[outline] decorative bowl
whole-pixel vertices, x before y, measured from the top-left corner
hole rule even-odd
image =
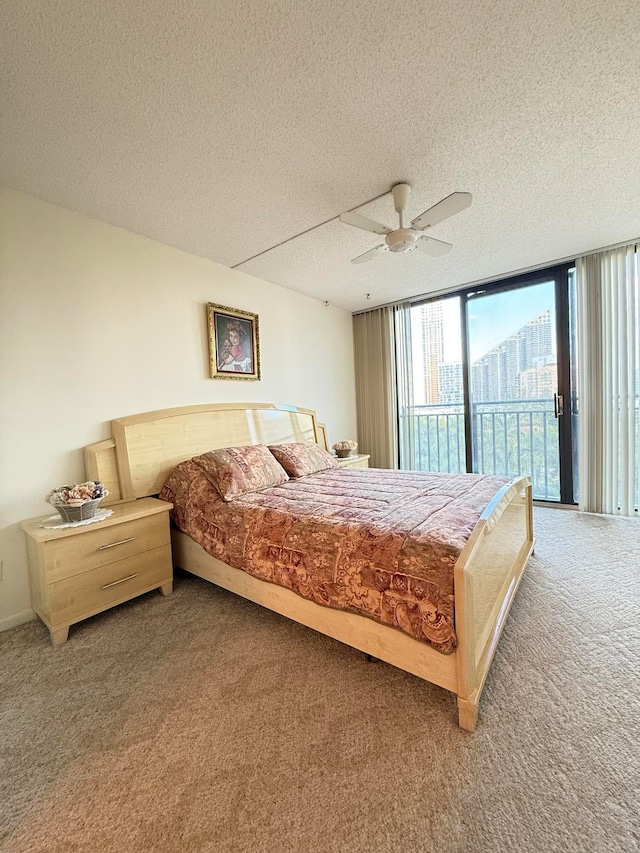
[[[52,504],[66,523],[70,523],[87,520],[94,517],[99,504],[103,498],[101,497],[90,500],[78,505],[60,504]]]
[[[346,458],[351,456],[353,452],[354,451],[350,448],[346,448],[348,449],[336,449],[335,452],[337,457],[340,458]]]

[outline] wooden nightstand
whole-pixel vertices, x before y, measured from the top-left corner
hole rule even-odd
[[[31,591],[33,608],[48,628],[54,646],[66,642],[70,625],[143,593],[159,587],[163,595],[172,593],[173,573],[170,539],[169,514],[172,504],[152,498],[145,498],[111,507],[113,514],[104,520],[93,524],[56,530],[41,528],[42,518],[22,522],[21,526],[27,536]]]
[[[359,455],[355,455],[344,458],[339,458],[336,460],[339,467],[346,467],[369,468],[369,463],[370,455],[365,455],[361,454]]]

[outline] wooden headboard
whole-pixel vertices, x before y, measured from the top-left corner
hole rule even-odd
[[[314,411],[290,406],[254,403],[233,403],[229,404],[211,404],[170,409],[134,415],[112,421],[112,438],[84,448],[87,477],[103,482],[110,493],[104,504],[133,500],[140,497],[158,494],[172,469],[182,461],[216,448],[252,444],[276,444],[299,441],[313,441],[327,448],[325,425],[318,423]]]

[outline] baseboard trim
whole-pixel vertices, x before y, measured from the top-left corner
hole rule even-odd
[[[0,632],[7,630],[33,620],[35,616],[33,609],[28,609],[7,618],[0,620]]]

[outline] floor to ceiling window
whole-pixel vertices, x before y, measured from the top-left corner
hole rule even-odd
[[[411,422],[412,430],[401,430],[404,440],[412,442],[412,452],[400,455],[416,470],[457,473],[467,471],[508,476],[530,475],[535,499],[573,503],[576,490],[572,422],[577,403],[572,387],[571,338],[574,317],[569,300],[572,277],[569,265],[528,276],[464,291],[458,294],[411,306],[411,374],[413,378],[413,398],[410,406],[400,405],[400,418]]]
[[[555,281],[551,280],[515,288],[469,294],[467,319],[470,366],[470,398],[474,471],[511,477],[523,474],[531,475],[534,496],[540,499],[560,501],[560,462],[557,342],[556,338]]]
[[[414,463],[415,470],[458,473],[466,471],[465,419],[463,384],[463,362],[460,320],[460,297],[451,297],[428,302],[411,308],[411,329],[413,396],[413,407],[406,415],[413,419]]]

